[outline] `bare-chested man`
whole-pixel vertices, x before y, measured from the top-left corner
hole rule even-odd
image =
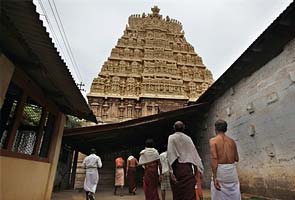
[[[136,168],[138,164],[138,160],[133,156],[131,156],[133,155],[129,156],[127,160],[126,175],[128,181],[129,189],[129,193],[135,195],[136,189]]]
[[[241,199],[239,181],[235,163],[239,161],[239,158],[235,141],[229,137],[224,134],[227,130],[227,123],[223,120],[217,120],[215,123],[215,128],[216,136],[210,140],[211,163],[212,173],[211,190],[212,200],[220,200],[224,199],[239,200]]]

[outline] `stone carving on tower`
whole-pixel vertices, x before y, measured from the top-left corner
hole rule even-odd
[[[118,40],[117,44],[111,51],[110,56],[103,65],[98,77],[94,78],[91,87],[90,92],[87,96],[91,107],[99,120],[106,123],[112,122],[116,122],[139,117],[154,114],[163,111],[167,111],[183,107],[190,101],[194,101],[211,85],[213,81],[211,72],[205,67],[200,56],[194,50],[193,46],[186,41],[182,27],[180,22],[167,16],[164,18],[159,13],[160,10],[156,5],[150,14],[134,15],[130,16],[122,37]]]

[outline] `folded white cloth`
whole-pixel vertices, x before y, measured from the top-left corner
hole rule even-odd
[[[154,148],[146,148],[140,152],[140,156],[138,165],[143,165],[153,161],[159,160],[159,155],[158,151]]]
[[[168,162],[171,167],[174,162],[177,158],[179,163],[190,163],[196,166],[197,167],[199,172],[203,174],[204,168],[201,159],[193,142],[191,138],[187,135],[181,132],[177,132],[169,136],[168,141],[168,147],[167,152]]]
[[[237,172],[236,168],[236,164],[235,163],[233,164],[218,164],[217,171],[217,180],[220,181],[227,183],[237,182],[239,181]]]
[[[218,164],[217,171],[217,179],[221,188],[221,190],[220,191],[216,190],[215,186],[212,178],[211,182],[211,190],[212,200],[241,200],[240,187],[238,176],[236,168],[236,164]]]
[[[168,172],[169,172],[169,166],[167,156],[167,151],[164,152],[160,154],[160,160],[162,168],[162,174],[164,174]]]
[[[135,157],[131,155],[132,156],[129,156],[127,160],[131,160]]]

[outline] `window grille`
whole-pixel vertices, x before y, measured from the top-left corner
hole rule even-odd
[[[15,141],[13,148],[13,151],[20,153],[31,155],[33,154],[33,152],[36,140],[36,132],[32,131],[28,131],[25,130],[21,131],[17,131],[17,133]]]
[[[37,135],[38,133],[38,129],[40,125],[40,122],[42,114],[42,107],[38,105],[30,98],[28,98],[23,110],[22,117],[20,124],[18,128],[17,132],[13,146],[12,151],[25,154],[32,155],[36,142]]]
[[[1,112],[0,119],[0,150],[2,149],[14,152],[15,153],[30,155],[39,155],[39,157],[47,158],[50,151],[51,142],[54,131],[56,116],[49,112],[44,113],[47,109],[43,107],[34,101],[31,97],[27,97],[25,103],[20,103],[22,98],[24,101],[23,91],[22,89],[12,82],[11,82],[8,88],[4,101],[3,105],[0,111]],[[8,141],[13,140],[12,148],[7,149],[8,143]],[[18,113],[18,119],[16,119],[16,115],[17,111],[22,113]],[[17,128],[16,132],[13,131],[13,127]]]
[[[0,120],[0,149],[6,149],[7,144],[9,135],[14,121],[16,110],[23,92],[22,91],[21,89],[11,82],[8,88],[1,111]]]

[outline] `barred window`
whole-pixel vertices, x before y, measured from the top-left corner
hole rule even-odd
[[[12,126],[15,119],[15,115],[18,105],[19,105],[22,94],[23,93],[21,89],[11,82],[8,88],[4,101],[4,103],[1,109],[0,122],[0,149],[6,149],[8,140]]]
[[[21,153],[31,155],[33,154],[34,148],[36,144],[38,131],[41,124],[40,124],[42,113],[42,107],[35,102],[30,98],[27,98],[27,101],[24,107],[20,124],[16,133],[16,135],[14,143],[12,149],[13,152]]]

